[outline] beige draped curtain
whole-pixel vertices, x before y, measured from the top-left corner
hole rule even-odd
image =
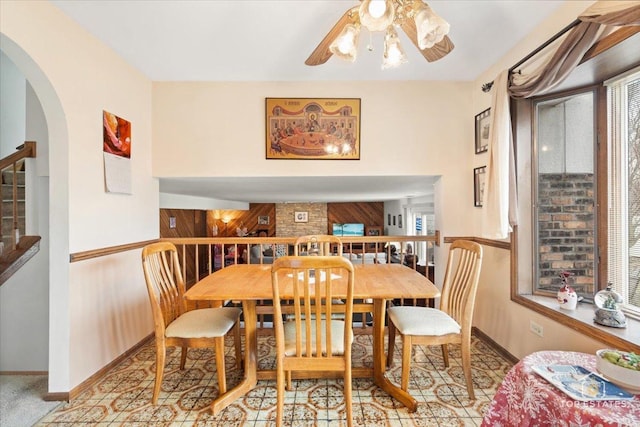
[[[487,180],[483,203],[483,236],[492,239],[506,239],[513,226],[517,224],[517,197],[514,148],[512,142],[509,98],[526,98],[548,92],[562,82],[579,64],[585,53],[604,35],[609,34],[613,27],[640,25],[640,1],[597,1],[578,17],[580,22],[565,34],[557,43],[553,43],[526,67],[522,67],[519,72],[509,75],[509,71],[505,70],[496,78],[492,87],[491,118],[492,116],[489,139],[489,163],[487,169]]]

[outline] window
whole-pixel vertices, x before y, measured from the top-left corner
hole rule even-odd
[[[609,159],[608,178],[609,192],[608,205],[609,241],[607,281],[622,295],[628,310],[640,314],[640,139],[640,71],[637,70],[627,75],[607,82],[608,92],[608,143]]]
[[[516,166],[518,223],[512,235],[511,300],[553,320],[613,347],[637,348],[640,344],[636,335],[614,328],[607,328],[594,323],[590,301],[594,293],[605,288],[609,282],[625,299],[624,311],[634,328],[640,316],[638,293],[640,270],[638,248],[640,217],[640,148],[638,123],[640,67],[638,68],[640,36],[617,30],[589,50],[593,53],[584,56],[581,63],[554,91],[535,98],[511,99],[512,128]],[[593,195],[566,205],[593,207],[592,213],[586,209],[581,221],[594,223],[580,231],[587,236],[588,249],[579,250],[580,241],[572,241],[573,246],[556,247],[557,251],[548,261],[555,262],[554,269],[578,269],[577,261],[584,262],[585,275],[574,276],[576,288],[583,293],[584,301],[575,311],[560,310],[555,297],[556,282],[545,278],[556,279],[555,272],[547,274],[544,270],[546,236],[537,232],[545,230],[545,214],[539,197],[544,195],[540,184],[552,174],[591,174],[594,179],[582,184],[593,188]],[[557,223],[546,226],[556,238],[573,239]],[[586,256],[586,260],[552,258],[564,256],[567,252]],[[566,200],[561,200],[552,207],[565,206]],[[576,138],[574,131],[583,133]],[[591,264],[593,272],[586,272]]]
[[[567,271],[571,273],[572,285],[579,295],[587,299],[592,299],[597,281],[597,270],[595,262],[597,250],[596,220],[595,127],[595,112],[596,94],[593,89],[561,97],[534,100],[534,136],[532,152],[534,178],[532,183],[534,198],[532,206],[534,271],[534,292],[555,295],[561,286],[560,272]]]
[[[530,153],[531,166],[530,181],[519,182],[519,197],[522,202],[531,193],[531,203],[524,208],[531,213],[525,215],[528,226],[521,227],[531,234],[531,242],[524,239],[519,245],[524,256],[530,255],[531,275],[520,284],[519,294],[534,294],[554,296],[560,286],[559,272],[566,271],[573,273],[573,288],[587,301],[592,300],[594,293],[609,284],[622,295],[625,302],[624,309],[629,313],[640,315],[640,70],[635,70],[599,86],[517,102],[519,140],[517,149],[526,156],[519,160],[519,167],[526,166],[526,159]],[[523,259],[519,259],[519,272],[526,271]],[[532,135],[530,147],[521,135]],[[520,125],[527,119],[531,129]],[[597,135],[602,139],[604,147],[599,147]]]

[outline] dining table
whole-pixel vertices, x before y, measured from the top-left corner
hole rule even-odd
[[[271,265],[259,264],[230,265],[204,277],[187,290],[184,297],[190,301],[207,301],[213,305],[221,305],[226,301],[241,301],[242,305],[245,337],[244,360],[244,375],[239,383],[214,399],[211,405],[212,414],[216,414],[238,399],[244,396],[257,385],[258,379],[275,379],[276,375],[275,370],[258,370],[258,361],[257,340],[258,336],[257,323],[258,314],[271,313],[272,307],[268,305],[258,305],[258,302],[272,299]],[[418,400],[385,377],[386,359],[384,351],[385,321],[387,301],[398,299],[432,299],[440,296],[440,291],[429,279],[415,270],[399,264],[354,264],[355,276],[353,296],[355,300],[363,302],[354,303],[354,312],[365,313],[372,313],[373,321],[372,334],[373,362],[371,367],[353,367],[352,377],[372,377],[376,385],[407,407],[409,412],[416,412]],[[333,297],[338,298],[346,298],[346,277],[345,280],[333,280]],[[292,298],[293,296],[281,292],[281,298]]]

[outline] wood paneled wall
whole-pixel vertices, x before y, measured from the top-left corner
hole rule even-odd
[[[202,210],[182,209],[160,209],[160,238],[188,237],[206,237],[206,211]],[[195,263],[195,246],[188,246],[186,255],[187,261],[186,282],[187,286],[195,283],[198,279],[194,269]],[[207,254],[202,251],[199,255],[200,260],[199,265],[205,265],[207,261]],[[175,228],[170,228],[171,218],[175,218]],[[178,253],[182,256],[181,252],[183,248],[178,248]]]
[[[175,209],[160,209],[160,237],[213,237],[213,226],[218,225],[218,237],[237,237],[236,229],[246,227],[248,233],[256,233],[260,230],[268,230],[268,236],[276,236],[276,208],[274,203],[250,203],[250,210],[213,210],[207,211]],[[384,227],[384,202],[344,202],[344,203],[327,203],[327,233],[331,233],[333,223],[363,223],[366,227],[377,226]],[[176,217],[176,228],[169,228],[170,217]],[[258,217],[267,217],[269,224],[258,224]],[[226,216],[230,221],[225,225],[222,220]]]
[[[346,202],[344,203],[327,203],[327,210],[328,234],[331,234],[333,223],[363,223],[366,227],[377,226],[384,227],[384,202]]]
[[[275,236],[276,229],[275,212],[275,203],[251,203],[249,210],[215,210],[207,211],[206,220],[207,227],[206,236],[214,237],[212,231],[215,224],[218,228],[218,237],[237,237],[236,229],[246,227],[249,234],[258,232],[258,230],[267,230],[268,237]],[[258,224],[259,217],[268,217],[268,224]],[[225,225],[222,220],[229,217],[229,222]]]

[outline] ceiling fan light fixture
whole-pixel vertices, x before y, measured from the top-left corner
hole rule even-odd
[[[429,6],[423,3],[414,18],[416,24],[418,45],[421,50],[433,47],[436,44],[443,40],[444,37],[449,33],[450,25],[441,17],[435,13],[433,11]]]
[[[352,24],[347,24],[340,34],[330,45],[329,50],[334,54],[340,58],[352,62],[356,61],[357,54],[357,49],[360,31],[359,26]]]
[[[393,23],[395,16],[395,8],[392,0],[363,0],[359,9],[359,16],[361,24],[366,27],[370,31],[383,31]]]
[[[400,43],[396,30],[391,25],[387,30],[384,42],[384,49],[382,69],[393,68],[407,62],[407,57]]]
[[[339,58],[352,62],[356,61],[359,34],[362,27],[367,29],[373,41],[372,33],[379,32],[390,33],[385,36],[384,57],[383,69],[395,66],[407,62],[406,56],[398,41],[396,30],[400,28],[428,62],[437,61],[450,53],[454,46],[447,35],[449,31],[449,24],[439,16],[427,5],[426,0],[358,0],[359,4],[351,7],[342,15],[304,63],[311,66],[323,64],[335,54]],[[367,45],[368,51],[373,51],[373,42]]]

